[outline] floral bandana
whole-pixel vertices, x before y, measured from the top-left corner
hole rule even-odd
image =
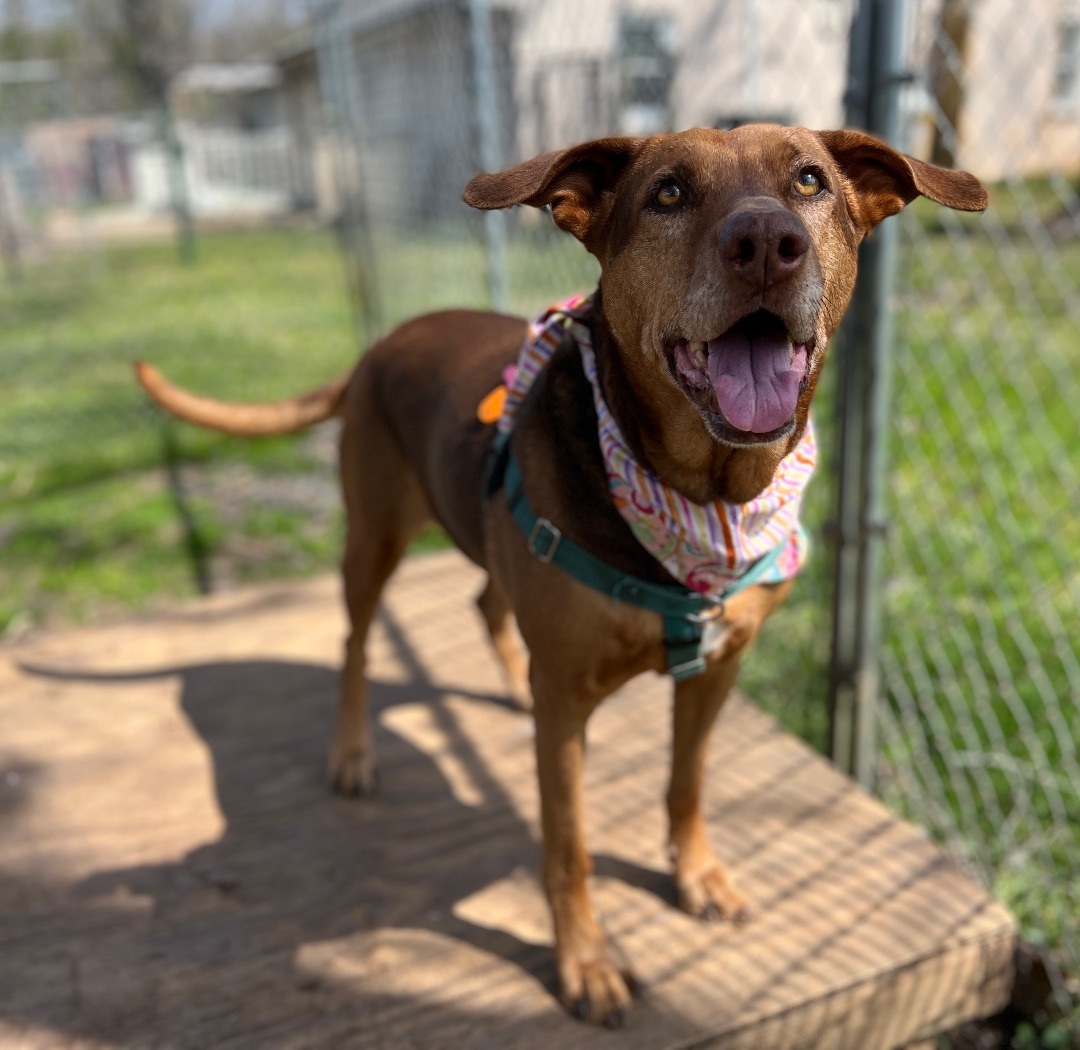
[[[613,501],[639,542],[677,579],[693,591],[718,599],[760,558],[782,546],[780,554],[759,582],[779,582],[793,577],[805,563],[809,541],[798,520],[802,495],[816,463],[816,445],[809,421],[797,447],[782,460],[769,486],[755,499],[740,505],[717,500],[705,505],[695,503],[667,485],[636,460],[601,395],[589,324],[593,309],[593,296],[575,296],[552,307],[531,324],[513,375],[507,374],[507,390],[497,425],[500,433],[512,430],[516,413],[537,375],[569,333],[580,349],[584,370],[592,386],[599,427],[599,438]]]

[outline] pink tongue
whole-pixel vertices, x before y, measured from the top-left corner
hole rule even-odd
[[[751,334],[736,329],[708,343],[708,371],[721,413],[731,426],[745,432],[763,434],[783,426],[792,416],[798,400],[802,371],[792,367],[792,344],[778,332],[755,332]]]

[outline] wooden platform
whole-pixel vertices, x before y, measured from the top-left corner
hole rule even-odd
[[[746,928],[702,925],[673,908],[662,843],[670,684],[643,677],[603,707],[591,726],[587,788],[596,898],[605,923],[648,987],[628,1029],[616,1035],[573,1022],[553,1001],[548,921],[537,883],[537,804],[529,720],[499,701],[499,682],[471,604],[480,576],[453,553],[408,562],[391,586],[372,646],[383,788],[378,801],[346,801],[328,795],[322,780],[343,627],[336,579],[216,597],[151,621],[37,637],[0,651],[0,1047],[656,1048],[692,1047],[890,1050],[999,1007],[1008,995],[1013,937],[1011,917],[922,838],[745,701],[732,701],[714,744],[708,810],[716,844],[758,911]]]

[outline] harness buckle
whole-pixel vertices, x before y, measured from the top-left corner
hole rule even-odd
[[[701,625],[707,625],[715,620],[723,617],[725,610],[725,604],[721,601],[712,604],[696,612],[687,613],[685,618],[693,623]]]
[[[530,553],[540,561],[546,564],[551,562],[562,539],[562,532],[547,519],[543,517],[538,517],[531,530],[527,540],[527,547]],[[537,544],[546,542],[546,545],[541,547]]]
[[[676,681],[680,681],[697,675],[703,673],[706,668],[706,660],[701,654],[693,659],[677,665],[667,668],[667,673]]]

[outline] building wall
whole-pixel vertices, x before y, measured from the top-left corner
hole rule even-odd
[[[1060,26],[1068,17],[1080,21],[1080,6],[1069,0],[1033,0],[1023,19],[1017,19],[1018,0],[984,0],[974,8],[972,48],[967,67],[967,88],[958,162],[988,180],[1028,176],[1052,170],[1080,170],[1080,97],[1075,90],[1067,102],[1055,98]]]
[[[963,65],[964,102],[959,122],[955,164],[973,172],[986,181],[1026,177],[1054,171],[1074,172],[1080,169],[1080,74],[1069,101],[1055,98],[1061,24],[1071,17],[1080,26],[1080,0],[1033,0],[1020,14],[1022,0],[971,0],[968,50]],[[925,71],[942,51],[940,24],[941,0],[911,0],[911,50],[915,70]],[[909,91],[908,147],[917,155],[929,157],[935,124],[943,124],[927,79]]]
[[[321,170],[325,165],[323,145],[326,141],[314,50],[307,49],[290,56],[281,62],[283,77],[281,92],[283,118],[295,144],[295,187],[294,206],[300,210],[317,210],[323,197],[320,186]]]
[[[131,197],[132,187],[126,125],[122,118],[113,116],[48,121],[26,126],[22,136],[27,161],[33,169],[36,189],[44,202],[64,206],[124,201]]]
[[[354,40],[356,83],[362,131],[359,164],[367,190],[368,213],[374,222],[382,215],[391,223],[406,219],[420,221],[464,211],[459,191],[480,166],[468,26],[463,10],[458,5],[440,5],[357,34]],[[509,20],[496,13],[494,20],[497,71],[505,78],[510,67],[506,54],[512,32]],[[501,91],[502,138],[509,141],[516,113],[515,106],[506,104],[509,92],[504,78]]]
[[[625,14],[657,15],[672,21],[678,62],[672,89],[671,127],[715,126],[728,120],[775,119],[821,129],[842,125],[849,27],[855,0],[596,0],[585,7],[577,0],[523,0],[522,27],[516,47],[518,97],[528,104],[518,129],[517,150],[522,156],[626,128],[620,127],[617,41],[619,17]],[[1069,101],[1054,98],[1062,22],[1071,19],[1080,25],[1080,0],[970,0],[972,15],[957,163],[989,179],[1080,169],[1080,79]],[[913,66],[923,76],[942,0],[912,0]],[[924,154],[929,146],[934,107],[925,80],[911,92],[910,149]]]
[[[669,22],[677,61],[670,99],[670,129],[775,118],[812,127],[837,127],[842,121],[847,59],[847,32],[854,0],[750,0],[704,3],[699,0],[648,0],[639,4],[620,0],[591,0],[587,7],[578,0],[525,0],[515,49],[518,97],[529,107],[519,126],[518,150],[523,155],[606,133],[639,130],[625,125],[625,109],[620,100],[620,64],[617,53],[620,17],[653,16]]]

